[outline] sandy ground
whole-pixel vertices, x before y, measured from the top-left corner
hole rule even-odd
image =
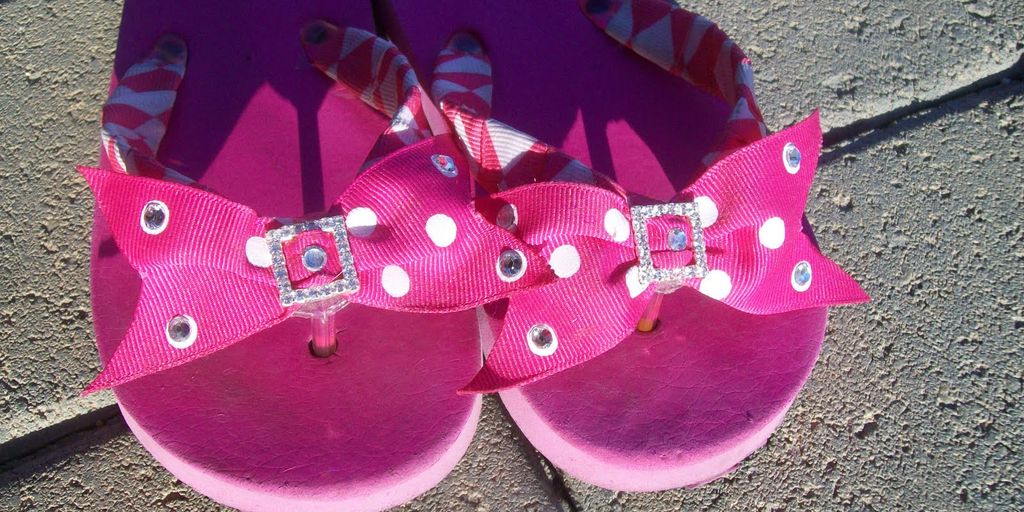
[[[821,360],[790,415],[771,441],[728,477],[699,489],[646,494],[612,493],[580,483],[548,466],[508,423],[497,400],[486,400],[483,422],[467,457],[439,487],[404,508],[410,510],[663,510],[693,509],[1024,510],[1022,419],[1024,315],[1024,163],[1024,86],[1020,67],[1012,68],[1024,49],[1024,2],[979,0],[903,2],[754,0],[741,10],[732,2],[705,0],[686,4],[721,24],[755,60],[762,106],[773,129],[785,126],[816,106],[822,106],[829,145],[809,202],[809,215],[826,252],[862,281],[876,301],[868,306],[834,310]],[[92,341],[87,268],[92,201],[71,167],[95,160],[99,108],[105,96],[120,10],[119,2],[75,0],[0,0],[0,291],[0,480],[0,509],[69,509],[214,510],[218,506],[187,488],[154,462],[127,431],[107,393],[83,401],[75,395],[99,368]]]

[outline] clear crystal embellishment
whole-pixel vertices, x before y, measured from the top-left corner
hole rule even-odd
[[[792,143],[788,143],[784,148],[783,153],[783,161],[786,168],[790,174],[794,174],[799,171],[801,163],[801,153],[797,147]]]
[[[146,233],[155,235],[161,233],[166,229],[169,219],[169,210],[166,205],[160,201],[154,200],[148,202],[143,208],[140,220],[141,227]]]
[[[516,207],[512,204],[506,204],[500,208],[496,217],[496,224],[503,229],[510,231],[514,231],[518,224],[518,213]]]
[[[630,208],[638,264],[640,284],[645,286],[652,282],[656,282],[665,290],[673,290],[685,279],[705,277],[708,271],[706,247],[703,232],[702,221],[694,202],[634,206]],[[658,268],[654,266],[648,228],[647,224],[649,220],[665,216],[676,216],[689,218],[692,234],[693,264],[674,268]],[[669,233],[669,242],[672,246],[672,237],[677,228]],[[686,247],[685,240],[682,247]]]
[[[171,318],[166,325],[165,332],[168,341],[174,348],[183,349],[192,345],[195,341],[198,329],[193,318],[187,315],[178,315]]]
[[[443,175],[447,177],[454,178],[459,174],[453,158],[447,155],[439,154],[434,154],[431,158],[433,164],[438,171]]]
[[[791,282],[794,289],[801,292],[806,291],[810,286],[812,279],[812,268],[808,261],[801,261],[795,265],[792,273]]]
[[[548,356],[554,353],[557,348],[558,340],[556,333],[552,327],[544,323],[540,323],[532,326],[527,333],[527,343],[532,352],[540,356]]]
[[[268,231],[265,237],[270,250],[274,276],[276,281],[282,306],[287,307],[303,303],[328,299],[341,295],[349,295],[358,291],[360,287],[358,276],[350,249],[344,216],[333,216],[297,224],[285,225],[280,228]],[[284,254],[283,244],[304,232],[318,230],[329,234],[334,238],[335,248],[342,265],[342,274],[334,281],[318,286],[297,290],[292,287]],[[309,263],[317,263],[318,258],[316,254],[310,254],[309,248],[316,247],[324,252],[322,268],[326,261],[325,249],[315,246],[309,246],[303,253],[303,265],[312,270]]]
[[[310,245],[304,249],[302,256],[302,262],[304,267],[311,272],[317,272],[323,269],[327,261],[327,255],[325,250],[321,247],[317,245]]]
[[[500,254],[497,263],[497,271],[499,276],[503,281],[510,282],[518,280],[525,274],[526,268],[526,262],[525,255],[519,251],[512,249],[507,249]]]
[[[686,233],[683,229],[675,228],[668,233],[668,244],[671,249],[675,251],[682,251],[688,246],[688,237]]]

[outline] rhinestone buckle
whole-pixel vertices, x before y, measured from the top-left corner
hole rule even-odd
[[[705,277],[708,272],[706,249],[701,221],[695,204],[691,202],[635,206],[631,207],[632,227],[635,235],[634,240],[637,254],[640,283],[645,285],[655,282],[670,289],[681,284],[684,279]],[[677,268],[658,268],[654,266],[648,233],[647,222],[652,219],[669,215],[685,217],[689,219],[692,229],[692,242],[695,264]]]
[[[297,224],[288,225],[268,231],[265,236],[270,251],[274,276],[279,292],[279,300],[284,307],[313,302],[354,293],[359,290],[360,286],[349,244],[344,218],[340,216],[332,216]],[[342,266],[342,274],[337,280],[323,285],[295,290],[290,282],[282,244],[301,233],[318,230],[332,235]]]

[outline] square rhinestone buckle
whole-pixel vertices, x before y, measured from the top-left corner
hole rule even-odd
[[[271,254],[272,268],[279,293],[280,304],[285,307],[328,299],[342,295],[352,294],[359,290],[360,286],[349,244],[344,218],[340,216],[333,216],[297,224],[288,225],[268,231],[265,236]],[[288,274],[283,248],[284,243],[301,233],[317,230],[330,234],[333,238],[342,266],[342,274],[337,280],[320,286],[294,290]]]
[[[638,261],[639,277],[641,284],[656,283],[669,289],[680,286],[684,279],[705,277],[708,272],[706,250],[701,221],[695,204],[691,202],[635,206],[631,207],[632,226]],[[669,215],[689,218],[692,229],[692,242],[695,264],[676,268],[656,268],[653,262],[647,224],[648,220]]]

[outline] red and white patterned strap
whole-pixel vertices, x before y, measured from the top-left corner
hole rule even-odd
[[[706,168],[734,151],[764,137],[767,132],[754,94],[753,73],[749,59],[723,32],[706,18],[658,0],[583,0],[583,11],[596,25],[622,44],[674,75],[682,78],[731,105],[732,111],[720,140],[702,162]],[[472,35],[462,33],[454,35],[439,57],[434,71],[432,94],[452,123],[471,156],[481,164],[479,180],[488,190],[495,191],[540,181],[563,181],[595,184],[615,188],[611,181],[548,144],[490,117],[491,113],[493,75],[490,61],[482,44]]]

